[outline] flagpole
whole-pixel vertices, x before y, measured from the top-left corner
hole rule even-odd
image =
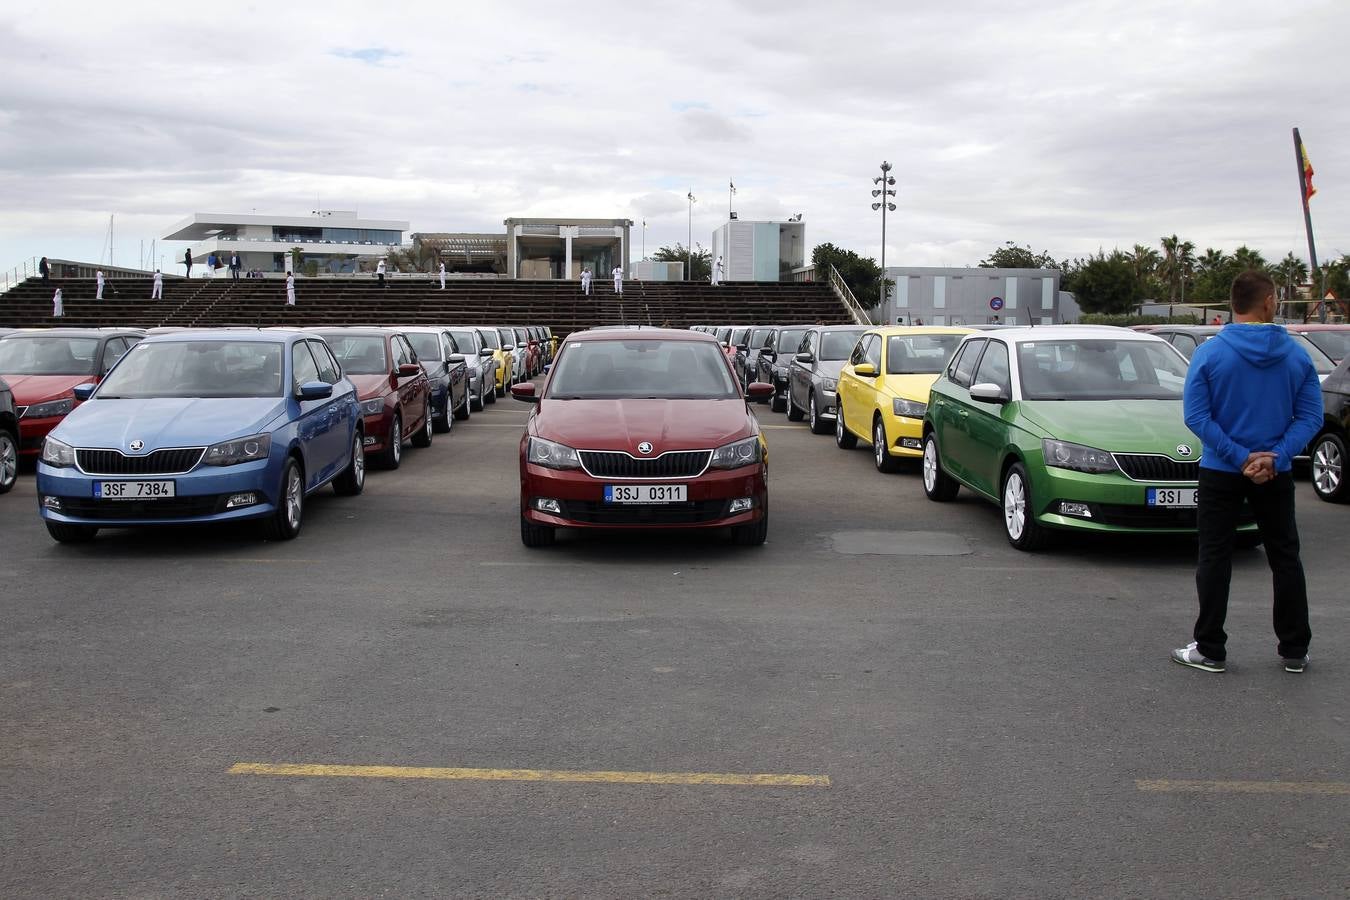
[[[1327,315],[1324,286],[1319,278],[1320,272],[1317,260],[1309,206],[1308,179],[1305,169],[1305,153],[1298,127],[1292,128],[1300,192],[1311,265],[1311,277],[1314,287],[1318,292],[1318,299],[1321,321],[1325,322]]]

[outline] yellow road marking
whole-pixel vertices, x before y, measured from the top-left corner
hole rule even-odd
[[[227,774],[314,777],[343,777],[493,781],[611,783],[634,784],[827,787],[831,784],[827,775],[650,772],[632,771],[588,771],[425,767],[358,765],[242,763],[230,767]]]
[[[1138,790],[1148,792],[1192,793],[1275,794],[1326,795],[1350,795],[1350,782],[1306,782],[1250,781],[1186,780],[1152,779],[1140,779],[1135,781]]]

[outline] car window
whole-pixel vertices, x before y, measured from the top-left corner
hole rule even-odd
[[[1171,342],[1182,355],[1188,359],[1192,357],[1197,347],[1197,343],[1194,337],[1188,334],[1180,333],[1175,333],[1171,335]]]
[[[752,331],[749,341],[749,346],[753,349],[759,349],[770,345],[773,337],[773,329],[769,328],[757,328]]]
[[[776,341],[776,351],[781,354],[795,352],[800,345],[803,337],[805,333],[805,329],[783,329],[778,334]]]
[[[849,363],[855,366],[865,361],[864,345],[869,337],[865,335],[854,348],[849,358]]]
[[[101,371],[106,373],[126,352],[128,348],[126,343],[121,337],[109,339],[105,345],[101,362]]]
[[[184,341],[140,343],[127,354],[127,358],[104,380],[95,396],[102,399],[280,397],[282,393],[284,344],[277,342],[221,340],[192,340]]]
[[[877,372],[881,372],[881,339],[879,335],[871,334],[864,337],[864,348],[865,361],[873,365]]]
[[[827,331],[821,333],[819,358],[823,360],[846,360],[858,340],[859,332],[855,331]]]
[[[384,339],[377,335],[326,334],[322,336],[347,375],[388,374],[391,370],[391,365],[388,358]]]
[[[471,330],[461,330],[457,329],[450,332],[455,348],[455,352],[471,355],[475,355],[478,351],[479,347],[479,343],[475,339],[478,333]]]
[[[308,347],[308,341],[298,341],[293,345],[292,356],[293,380],[293,390],[298,392],[299,388],[307,383],[320,381],[319,370]]]
[[[1305,335],[1291,333],[1290,337],[1307,352],[1318,375],[1328,375],[1334,370],[1335,366],[1330,357],[1309,341]]]
[[[1024,342],[1018,346],[1019,367],[1023,396],[1029,400],[1180,399],[1186,375],[1186,362],[1172,349],[1161,343],[1144,340],[1074,339]]]
[[[938,374],[944,370],[963,337],[958,334],[911,334],[907,335],[893,335],[887,338],[886,374]]]
[[[414,332],[406,334],[406,338],[415,352],[418,360],[427,363],[440,361],[443,357],[442,352],[443,344],[439,333]]]
[[[99,338],[94,338],[38,335],[30,336],[11,335],[0,342],[0,375],[94,375],[96,367]]]
[[[1010,366],[1007,347],[1001,340],[990,340],[971,384],[996,384],[1007,396],[1011,396]]]
[[[393,335],[392,340],[394,350],[395,366],[399,366],[416,363],[417,359],[415,352],[402,335]]]
[[[1302,332],[1303,336],[1320,349],[1333,360],[1338,362],[1350,355],[1350,330],[1317,330]]]
[[[483,328],[475,330],[480,337],[484,346],[495,350],[501,348],[501,344],[500,337],[494,329]]]
[[[959,356],[954,360],[948,375],[953,382],[963,387],[969,387],[972,383],[971,379],[980,355],[984,348],[985,340],[981,339],[968,341],[961,350]]]
[[[589,340],[568,345],[561,351],[548,385],[547,399],[570,400],[632,398],[672,399],[739,399],[741,395],[720,346],[699,341],[647,339]]]
[[[324,344],[320,341],[309,341],[309,348],[318,367],[319,380],[329,384],[336,384],[339,378],[337,365]]]

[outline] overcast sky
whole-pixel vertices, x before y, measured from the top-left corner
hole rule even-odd
[[[1201,247],[1249,244],[1272,256],[1306,252],[1290,129],[1299,125],[1316,172],[1312,211],[1320,257],[1350,253],[1350,116],[1346,104],[1350,3],[1340,0],[1025,3],[744,0],[722,3],[305,3],[222,6],[8,1],[0,14],[0,267],[34,255],[105,261],[108,216],[116,213],[116,263],[135,266],[141,249],[193,211],[305,215],[315,208],[357,209],[363,217],[411,220],[411,231],[502,231],[506,216],[627,217],[647,221],[646,250],[687,239],[687,190],[694,193],[693,239],[705,245],[727,215],[729,180],[742,219],[805,214],[808,245],[829,241],[874,257],[880,253],[880,216],[870,210],[871,179],[883,158],[895,164],[898,209],[888,220],[887,263],[911,265],[971,265],[1007,239],[1065,258],[1178,233]],[[172,260],[183,246],[160,243],[160,253]]]

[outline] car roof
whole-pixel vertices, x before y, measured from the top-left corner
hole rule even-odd
[[[814,324],[806,327],[817,330],[842,331],[844,332],[853,331],[861,333],[877,327],[872,325],[842,324]]]
[[[323,333],[384,336],[403,330],[381,326],[311,326],[302,330],[310,334]]]
[[[972,334],[987,338],[999,338],[1019,343],[1054,340],[1101,339],[1130,340],[1148,342],[1163,341],[1160,337],[1151,333],[1134,331],[1130,329],[1115,326],[1099,325],[1045,325],[1043,326],[1021,326],[989,332],[972,332]]]
[[[617,331],[624,331],[624,338],[675,340],[695,342],[715,342],[713,336],[703,333],[671,328],[654,328],[650,326],[626,330],[621,327],[617,329],[593,329],[572,333],[566,340],[571,341],[613,340]]]
[[[1301,331],[1339,331],[1350,330],[1350,323],[1294,323],[1283,326],[1290,330]]]
[[[194,329],[148,335],[142,343],[163,343],[193,341],[207,341],[240,340],[246,339],[251,342],[285,343],[293,338],[312,336],[299,329],[286,330],[274,329],[265,330],[254,328],[210,328],[206,329]]]
[[[935,334],[962,335],[974,333],[974,329],[962,326],[877,326],[868,330],[884,336],[923,334]]]
[[[38,336],[100,338],[109,336],[132,335],[141,335],[145,334],[144,330],[130,327],[122,328],[73,328],[46,328],[20,329],[1,335],[0,338]]]

